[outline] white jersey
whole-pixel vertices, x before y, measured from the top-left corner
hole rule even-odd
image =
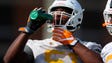
[[[107,44],[106,44],[102,50],[101,52],[101,56],[104,62],[105,63],[112,63],[112,42],[111,42]]]
[[[47,39],[43,40],[28,40],[27,45],[32,49],[35,60],[35,63],[83,63],[81,61],[76,54],[74,54],[72,50],[58,42],[55,41],[51,39]],[[101,46],[98,44],[91,42],[81,42],[90,49],[95,50],[93,51],[101,50]]]

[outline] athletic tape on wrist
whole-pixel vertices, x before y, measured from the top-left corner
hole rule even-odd
[[[72,48],[80,41],[76,39],[77,40],[75,40],[71,43],[69,44],[70,48]]]

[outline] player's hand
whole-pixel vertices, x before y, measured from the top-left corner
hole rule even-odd
[[[31,34],[39,28],[48,20],[52,20],[52,16],[49,14],[45,13],[45,11],[43,9],[39,8],[40,9],[35,8],[30,14],[28,19],[26,27],[23,27],[19,28],[19,31],[21,31],[25,32],[29,34]]]
[[[54,40],[63,44],[64,45],[70,45],[75,39],[76,41],[76,39],[70,31],[69,33],[69,31],[62,28],[54,28],[53,33],[53,40]]]

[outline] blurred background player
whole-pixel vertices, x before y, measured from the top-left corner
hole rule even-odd
[[[82,41],[74,36],[73,35],[74,32],[79,29],[81,22],[82,24],[83,12],[84,10],[82,9],[80,5],[77,1],[78,0],[55,0],[51,6],[50,6],[48,10],[48,14],[44,12],[41,8],[38,9],[36,8],[30,13],[28,21],[26,27],[20,28],[19,31],[21,31],[20,35],[19,35],[9,48],[4,57],[4,62],[7,63],[43,63],[102,63],[102,60],[99,54],[101,49],[101,47],[100,45],[93,42],[88,42]],[[47,20],[48,26],[48,30],[51,34],[52,31],[52,35],[51,38],[49,38],[42,40],[35,40],[29,39],[30,34],[31,35],[43,25]]]
[[[112,35],[112,0],[108,0],[106,4],[106,6],[103,13],[105,24],[104,22],[103,26],[106,26],[106,28],[110,35]],[[106,44],[102,50],[101,55],[103,59],[104,63],[112,63],[112,42],[110,42]]]

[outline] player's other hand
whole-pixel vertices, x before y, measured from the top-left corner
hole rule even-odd
[[[55,28],[54,27],[53,34],[53,40],[54,40],[63,44],[64,45],[68,45],[74,41],[76,39],[71,32],[62,28],[57,28],[59,27]]]

